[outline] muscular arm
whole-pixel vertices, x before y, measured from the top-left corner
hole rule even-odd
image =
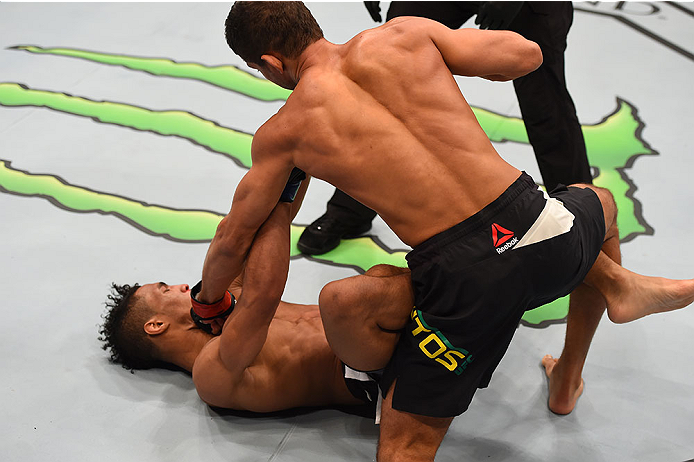
[[[422,20],[428,22],[423,24],[434,43],[439,50],[447,65],[453,74],[464,76],[476,76],[495,81],[503,81],[512,80],[532,72],[542,64],[542,54],[538,45],[534,42],[527,40],[515,32],[468,29],[452,30],[434,21]]]
[[[248,255],[244,276],[244,289],[232,313],[227,319],[219,339],[219,356],[226,369],[235,375],[240,373],[254,361],[264,345],[270,323],[280,302],[287,276],[289,264],[289,243],[291,203],[279,203],[258,231]]]
[[[310,176],[307,176],[299,188],[294,201],[291,205],[290,219],[290,223],[294,220],[301,206],[307,190],[310,180]],[[236,277],[228,289],[238,298],[241,290],[242,290],[244,282],[244,271],[243,266],[240,274]]]
[[[192,372],[195,385],[199,395],[207,403],[215,406],[230,407],[245,409],[247,404],[238,394],[236,387],[244,383],[253,383],[253,375],[247,372],[260,353],[265,343],[269,327],[280,301],[287,275],[289,260],[289,234],[291,210],[291,203],[279,203],[258,231],[245,263],[245,288],[241,294],[234,309],[227,319],[221,334],[206,345],[196,359]]]
[[[208,249],[202,272],[202,288],[198,296],[198,300],[209,303],[218,300],[239,274],[257,231],[266,220],[275,206],[286,182],[292,168],[291,159],[272,145],[272,140],[266,141],[268,130],[262,127],[256,134],[252,145],[253,165],[238,185],[232,203],[231,211],[219,224],[215,235]]]

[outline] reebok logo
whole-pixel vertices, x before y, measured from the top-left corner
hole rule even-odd
[[[512,247],[518,242],[518,238],[514,236],[513,232],[493,222],[492,227],[492,236],[494,247],[498,254],[500,254]]]
[[[495,249],[499,255],[510,248],[514,247],[517,243],[519,238],[515,237],[513,239],[502,246]]]

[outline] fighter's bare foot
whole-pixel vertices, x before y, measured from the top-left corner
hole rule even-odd
[[[677,280],[639,275],[627,270],[629,275],[614,286],[614,292],[606,297],[608,306],[607,310],[609,318],[616,323],[626,323],[651,314],[676,310],[685,307],[694,301],[694,279],[688,280]]]
[[[581,377],[576,380],[567,378],[560,367],[557,367],[559,360],[549,355],[545,355],[542,360],[542,364],[545,369],[549,384],[549,393],[548,406],[551,411],[560,415],[566,415],[572,412],[575,407],[577,402],[583,391],[584,383]]]

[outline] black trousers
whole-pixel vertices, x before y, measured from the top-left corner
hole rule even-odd
[[[536,71],[513,81],[514,87],[530,143],[533,148],[544,184],[549,191],[559,184],[592,183],[591,172],[586,153],[585,144],[573,101],[566,87],[564,55],[567,44],[566,39],[573,20],[573,7],[571,2],[525,2],[509,29],[539,44],[543,54],[543,63]],[[418,16],[435,20],[453,29],[459,28],[476,13],[481,2],[403,2],[393,1],[388,11],[387,20],[401,16]],[[350,223],[372,221],[376,213],[337,189],[328,203],[328,213],[343,221]]]

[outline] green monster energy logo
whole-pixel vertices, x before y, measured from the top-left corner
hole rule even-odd
[[[251,163],[250,148],[253,135],[229,128],[184,111],[159,111],[111,101],[96,101],[63,93],[33,89],[15,82],[0,83],[0,105],[10,107],[44,107],[54,111],[91,118],[95,121],[188,140],[210,151],[224,155],[241,167],[249,168]],[[118,217],[146,233],[179,242],[210,242],[223,215],[212,211],[169,208],[74,185],[55,175],[27,172],[13,168],[9,161],[0,159],[0,191],[23,196],[43,198],[70,212],[97,213]],[[617,109],[600,123],[582,127],[590,163],[598,173],[593,183],[609,189],[614,195],[619,209],[618,224],[623,242],[642,234],[654,233],[642,217],[640,204],[632,197],[636,188],[625,173],[638,156],[658,154],[640,137],[644,124],[639,120],[635,107],[623,100],[617,98]],[[242,94],[260,101],[285,101],[290,92],[232,66],[206,66],[195,63],[179,63],[169,59],[126,56],[63,48],[42,48],[34,46],[18,46],[12,48],[32,53],[72,57],[149,73],[155,76],[190,79]],[[380,262],[404,267],[406,250],[391,250],[375,238],[369,236],[345,241],[339,247],[324,255],[312,257],[316,261],[350,267],[363,271]],[[480,108],[472,108],[480,124],[493,142],[507,141],[529,144],[522,119],[500,115]],[[568,296],[526,313],[522,320],[525,325],[539,327],[563,321],[568,311]],[[292,225],[292,256],[299,256],[296,243],[304,227]]]

